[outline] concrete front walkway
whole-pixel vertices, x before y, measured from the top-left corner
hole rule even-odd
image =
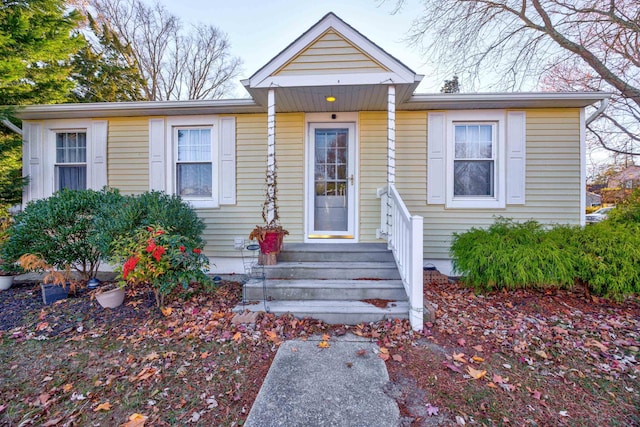
[[[394,427],[398,425],[400,416],[396,402],[384,393],[383,388],[389,379],[385,364],[377,355],[378,346],[354,335],[349,334],[338,338],[332,337],[329,348],[319,348],[320,337],[315,337],[305,341],[295,340],[282,343],[277,353],[245,423],[245,427],[286,426],[311,426],[315,427],[330,426]]]

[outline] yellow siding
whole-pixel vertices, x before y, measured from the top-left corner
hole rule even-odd
[[[108,144],[107,148],[108,166],[108,186],[120,189],[123,194],[134,194],[141,193],[149,189],[149,130],[147,117],[137,118],[113,118],[108,120]]]
[[[205,251],[215,265],[215,258],[223,256],[240,256],[240,252],[234,249],[234,237],[241,237],[246,239],[255,225],[264,223],[261,217],[267,149],[267,114],[236,115],[236,134],[237,138],[236,151],[237,178],[236,182],[237,194],[236,205],[223,206],[213,209],[197,209],[198,215],[202,218],[206,225],[203,238],[207,241]]]
[[[527,110],[526,123],[526,205],[509,205],[504,209],[447,209],[442,205],[426,205],[426,198],[426,143],[427,129],[426,112],[397,112],[396,141],[397,188],[412,214],[424,216],[424,232],[425,236],[424,253],[425,258],[449,258],[449,246],[452,233],[464,231],[471,227],[482,227],[490,225],[497,215],[522,220],[534,218],[545,223],[578,223],[580,216],[580,198],[582,187],[580,180],[580,125],[578,109]]]
[[[278,70],[273,75],[298,75],[344,73],[344,72],[359,73],[384,72],[390,71],[332,29],[329,29]]]
[[[359,155],[360,165],[359,176],[360,190],[359,205],[360,217],[359,221],[360,227],[360,242],[380,242],[376,237],[376,229],[380,227],[380,200],[376,196],[376,189],[386,185],[387,165],[387,112],[362,112],[359,116]]]

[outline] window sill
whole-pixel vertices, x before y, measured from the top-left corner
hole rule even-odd
[[[187,199],[183,198],[183,202],[184,201],[189,204],[192,208],[196,209],[211,208],[219,208],[220,206],[218,202],[212,199]]]
[[[448,209],[504,209],[505,205],[504,201],[492,198],[466,198],[462,199],[448,199],[445,206]]]

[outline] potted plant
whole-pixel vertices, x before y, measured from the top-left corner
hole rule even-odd
[[[41,255],[28,253],[19,257],[17,261],[18,265],[25,271],[34,272],[42,272],[46,273],[41,284],[43,303],[47,305],[55,302],[59,300],[67,298],[69,293],[75,293],[77,285],[75,281],[71,279],[71,271],[68,265],[63,272],[55,269],[52,265],[48,264]]]
[[[111,262],[116,265],[120,287],[126,284],[135,285],[148,285],[152,287],[158,308],[164,306],[165,297],[169,294],[180,284],[185,290],[193,283],[199,283],[205,285],[211,285],[212,281],[203,271],[209,268],[207,257],[202,253],[202,249],[194,239],[188,237],[157,226],[141,227],[131,235],[122,236],[115,241]]]
[[[274,155],[267,167],[265,178],[266,181],[265,198],[262,208],[262,217],[265,222],[263,226],[258,225],[253,229],[249,235],[249,240],[257,240],[260,246],[261,251],[259,259],[259,264],[266,265],[275,265],[277,262],[277,256],[282,248],[284,236],[290,233],[279,224],[279,212],[277,196],[277,167]],[[275,151],[274,147],[269,151]]]

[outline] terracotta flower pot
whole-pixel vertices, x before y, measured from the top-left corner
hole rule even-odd
[[[125,296],[125,290],[122,288],[117,288],[94,294],[98,303],[104,308],[115,308],[123,304]]]

